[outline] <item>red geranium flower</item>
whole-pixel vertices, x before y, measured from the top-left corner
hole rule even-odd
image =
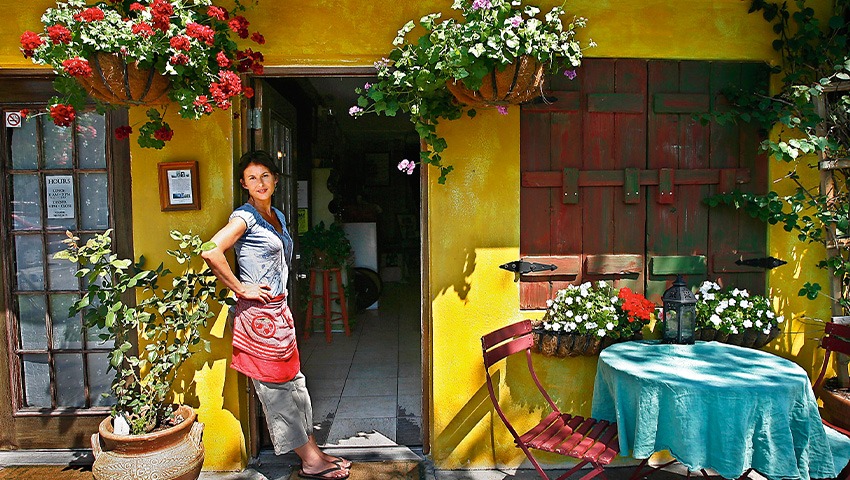
[[[218,20],[222,21],[227,20],[228,16],[227,11],[219,7],[214,6],[210,6],[207,11],[207,15]]]
[[[27,109],[21,109],[19,112],[20,115],[22,119],[27,117],[29,113],[29,110]]]
[[[31,31],[26,31],[20,36],[21,45],[21,49],[23,52],[25,57],[32,57],[35,49],[42,45],[44,43],[42,39],[35,33]]]
[[[221,68],[229,68],[232,64],[231,60],[227,57],[225,53],[220,51],[221,52],[218,52],[216,56],[216,60],[218,64]]]
[[[92,74],[92,70],[87,60],[77,57],[62,61],[62,65],[66,73],[73,77],[90,77]]]
[[[130,5],[129,10],[132,11],[143,11],[146,9],[145,8],[141,3],[135,2]]]
[[[186,26],[186,32],[188,36],[195,38],[211,46],[214,42],[214,37],[215,33],[213,29],[209,27],[193,22],[189,22]]]
[[[115,129],[114,133],[116,140],[123,140],[128,139],[132,131],[132,127],[128,126],[129,125],[125,125],[119,127]]]
[[[68,28],[63,25],[58,24],[51,26],[47,27],[47,31],[49,39],[55,44],[67,44],[71,42],[72,38],[72,32]]]
[[[176,35],[170,39],[170,46],[176,50],[188,51],[191,47],[190,39],[188,37],[180,35]]]
[[[84,10],[80,13],[80,18],[87,22],[92,22],[105,19],[105,14],[101,9],[97,7],[92,7]]]
[[[249,24],[248,20],[241,16],[236,16],[228,22],[230,29],[234,32],[241,38],[248,38],[249,33],[247,28]]]
[[[629,322],[639,321],[644,322],[649,321],[651,313],[654,311],[655,305],[641,294],[634,292],[626,286],[620,290],[618,297],[624,300],[622,307],[623,311],[627,314]]]
[[[154,131],[154,138],[158,140],[165,141],[170,141],[173,136],[173,131],[168,126],[164,126]]]
[[[251,40],[252,40],[260,45],[265,44],[265,39],[263,35],[258,32],[254,32],[251,36]]]
[[[193,104],[197,108],[195,109],[201,113],[209,114],[212,113],[213,109],[212,105],[210,105],[208,97],[206,95],[202,95],[197,97]]]
[[[71,105],[61,104],[56,104],[50,108],[49,114],[56,125],[66,127],[70,126],[76,117],[76,113],[74,109]]]
[[[142,22],[135,24],[131,27],[131,31],[135,34],[145,38],[148,38],[154,34],[153,29],[151,25],[145,22]]]
[[[253,97],[255,93],[253,88],[249,87],[244,87],[243,90],[243,95],[247,98],[249,99]]]
[[[188,56],[182,53],[177,53],[179,54],[173,55],[170,59],[170,63],[173,65],[184,65],[188,64],[189,60]]]

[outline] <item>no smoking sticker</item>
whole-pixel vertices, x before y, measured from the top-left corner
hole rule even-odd
[[[15,111],[11,112],[5,112],[5,126],[9,128],[20,128],[22,125],[22,116],[20,112]]]

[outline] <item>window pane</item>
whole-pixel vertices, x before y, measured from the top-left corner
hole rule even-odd
[[[74,192],[76,185],[73,175],[64,172],[59,174],[49,174],[44,176],[45,190],[45,199],[47,223],[47,227],[55,229],[58,228],[63,231],[76,229],[76,219],[79,215]]]
[[[46,310],[46,306],[44,297],[40,295],[17,295],[18,304],[19,318],[20,348],[28,350],[47,350],[47,334],[45,314]]]
[[[107,340],[102,340],[99,335],[102,333],[108,335],[108,331],[105,327],[104,329],[88,328],[86,338],[86,349],[111,349],[114,345],[114,338],[110,335]]]
[[[78,265],[66,259],[57,259],[53,258],[54,254],[66,249],[67,245],[62,241],[68,238],[64,235],[47,235],[48,244],[47,248],[48,252],[47,258],[50,290],[79,290],[79,280],[75,275]]]
[[[11,176],[12,188],[12,195],[11,204],[12,208],[13,228],[16,230],[39,229],[41,226],[41,196],[38,179],[38,176],[34,174],[18,174]]]
[[[79,168],[106,168],[105,143],[107,133],[105,129],[105,117],[94,112],[87,112],[77,117],[77,135],[79,164]]]
[[[57,400],[58,406],[85,407],[85,393],[83,379],[83,371],[82,354],[57,354],[54,358],[56,372],[57,396]]]
[[[9,129],[11,137],[12,169],[36,169],[38,160],[37,145],[37,121],[34,117],[23,122],[21,128]]]
[[[89,383],[89,397],[91,402],[91,406],[110,406],[115,404],[115,399],[111,395],[108,397],[103,397],[102,393],[111,393],[110,387],[114,372],[108,370],[108,354],[105,353],[87,354],[87,363]]]
[[[44,290],[44,283],[43,260],[44,252],[40,235],[19,235],[14,237],[15,244],[17,289],[23,291]]]
[[[43,144],[45,160],[45,169],[69,169],[73,168],[73,159],[72,140],[71,136],[72,130],[70,127],[62,127],[56,126],[52,121],[43,121]]]
[[[48,359],[47,354],[38,354],[36,355],[25,355],[22,357],[23,369],[24,393],[24,407],[51,407],[50,382]]]
[[[109,219],[108,188],[107,177],[105,173],[80,174],[80,207],[81,224],[83,229],[102,230],[109,228]]]
[[[81,318],[78,314],[69,318],[69,310],[78,297],[77,295],[58,294],[50,296],[50,317],[53,327],[53,348],[60,349],[75,349],[82,348],[82,329]]]

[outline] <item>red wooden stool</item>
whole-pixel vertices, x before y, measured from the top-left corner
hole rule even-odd
[[[326,342],[331,343],[332,339],[331,322],[338,319],[342,320],[346,337],[351,335],[349,324],[340,268],[318,269],[318,268],[311,269],[309,286],[310,294],[307,306],[307,313],[304,338],[308,339],[311,333],[313,318],[324,318]],[[318,297],[322,302],[323,310],[321,314],[314,314],[314,301]],[[332,300],[338,300],[341,312],[332,312],[331,305]],[[321,293],[316,293],[316,282],[317,276],[321,276],[322,285]],[[336,284],[336,291],[331,293],[331,274]]]

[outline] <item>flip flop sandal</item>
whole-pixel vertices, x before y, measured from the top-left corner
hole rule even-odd
[[[350,473],[344,476],[340,477],[336,477],[328,476],[328,474],[333,472],[345,470],[345,469],[338,465],[335,467],[330,468],[318,473],[310,474],[305,473],[302,468],[299,472],[299,477],[303,479],[333,480],[343,480],[349,477]]]
[[[350,469],[352,464],[352,462],[351,461],[341,457],[335,457],[336,459],[331,462],[339,466],[344,469]],[[346,462],[349,465],[345,465]]]

